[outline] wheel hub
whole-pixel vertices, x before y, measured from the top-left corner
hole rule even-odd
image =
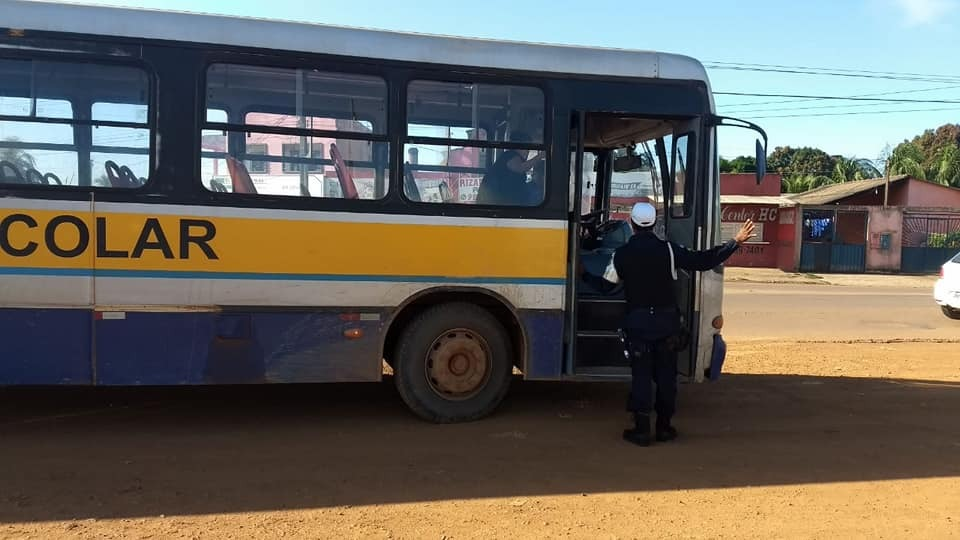
[[[426,375],[434,391],[448,399],[460,400],[472,397],[484,387],[489,377],[491,360],[488,346],[481,337],[468,330],[459,329],[446,332],[435,340],[426,357]]]

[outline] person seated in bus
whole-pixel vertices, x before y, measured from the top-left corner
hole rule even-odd
[[[527,182],[527,172],[536,166],[543,158],[543,152],[538,152],[532,157],[528,158],[529,150],[511,150],[504,150],[484,176],[478,190],[476,204],[518,206],[535,206],[542,200],[542,193],[537,192],[536,186]],[[511,142],[530,142],[530,137],[524,133],[516,132],[511,136]]]
[[[674,286],[679,268],[691,271],[706,271],[724,262],[744,243],[754,237],[754,224],[749,220],[745,222],[735,237],[726,243],[703,251],[689,250],[675,243],[660,239],[655,233],[657,215],[655,206],[641,201],[633,206],[630,219],[634,233],[628,243],[615,251],[602,277],[590,274],[581,264],[581,278],[599,288],[610,288],[623,280],[627,305],[627,312],[622,328],[625,345],[625,353],[631,362],[632,382],[627,408],[634,416],[634,428],[623,431],[623,439],[644,447],[651,443],[650,411],[653,407],[656,412],[655,440],[664,442],[676,439],[677,431],[670,423],[675,410],[677,387],[677,353],[685,347],[677,345],[684,332]],[[656,385],[656,404],[652,404],[651,379]]]

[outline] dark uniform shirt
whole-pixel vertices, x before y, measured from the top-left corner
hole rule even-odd
[[[628,311],[644,308],[655,308],[676,307],[676,297],[673,285],[674,279],[670,261],[670,253],[667,242],[660,239],[651,231],[643,231],[632,236],[628,243],[615,251],[611,264],[613,273],[609,267],[603,278],[614,283],[622,279],[624,283]],[[714,268],[728,259],[737,249],[737,243],[732,240],[724,244],[704,251],[692,251],[671,242],[676,268],[694,271],[704,271]]]

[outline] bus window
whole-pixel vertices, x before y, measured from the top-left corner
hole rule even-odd
[[[78,186],[78,158],[75,150],[73,130],[71,126],[63,124],[47,124],[7,121],[0,121],[0,163],[4,164],[0,174],[3,183],[46,183],[47,178],[56,185],[56,178],[63,185]],[[40,181],[46,175],[51,175]]]
[[[662,196],[664,172],[656,153],[656,140],[645,140],[631,148],[620,148],[613,151],[613,166],[610,185],[609,204],[611,217],[627,220],[633,205],[638,202],[650,202],[659,210],[663,208]]]
[[[421,202],[492,205],[501,206],[538,206],[545,198],[544,95],[535,87],[431,81],[412,81],[408,87],[407,100],[408,123],[405,155],[416,155],[417,159],[408,158],[404,165],[404,195],[411,200]]]
[[[202,165],[203,185],[210,190],[254,194],[330,198],[380,199],[388,190],[389,151],[386,133],[387,117],[387,85],[381,78],[363,75],[319,72],[313,70],[217,64],[209,68],[207,92],[209,104],[203,138]],[[219,104],[235,111],[246,111],[240,119],[231,117],[211,104]]]
[[[132,67],[38,60],[0,59],[0,112],[5,118],[0,124],[0,183],[51,186],[83,186],[133,188],[143,185],[149,175],[150,137],[148,113],[149,79],[144,71]]]
[[[671,211],[673,217],[683,218],[691,216],[692,199],[685,195],[691,191],[688,182],[693,179],[693,175],[688,174],[690,149],[692,138],[691,134],[684,134],[677,137],[674,151],[673,170],[673,185]]]
[[[93,127],[92,141],[94,146],[90,156],[92,183],[97,186],[111,186],[108,171],[108,163],[113,162],[122,167],[126,167],[141,184],[145,183],[146,178],[149,174],[149,146],[150,136],[149,129],[106,126]],[[93,119],[104,121],[147,124],[147,105],[104,103],[93,103],[92,110]]]

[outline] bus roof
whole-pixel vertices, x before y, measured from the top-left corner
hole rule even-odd
[[[691,57],[655,52],[473,39],[258,19],[165,11],[94,6],[30,0],[0,0],[4,8],[0,25],[12,29],[74,33],[212,44],[413,62],[564,74],[657,78],[707,81],[707,75],[701,63]]]

